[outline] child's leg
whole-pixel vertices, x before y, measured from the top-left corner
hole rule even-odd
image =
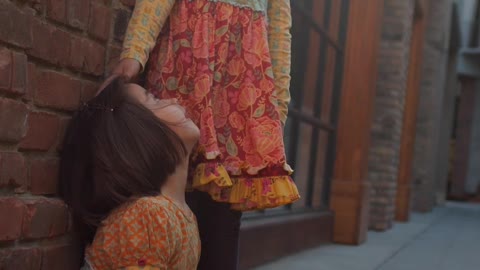
[[[242,214],[241,212],[230,210],[230,205],[225,203],[220,203],[213,201],[207,193],[195,191],[191,193],[187,193],[187,201],[197,217],[202,245],[202,250],[200,262],[197,270],[236,270],[238,267],[238,252],[240,221]]]

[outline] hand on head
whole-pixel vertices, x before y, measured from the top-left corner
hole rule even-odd
[[[130,82],[136,78],[140,72],[141,68],[141,64],[136,60],[131,58],[127,58],[119,61],[114,68],[113,67],[112,73],[102,84],[96,94],[97,95],[108,85],[115,79],[119,77],[123,77],[123,78],[126,82]]]

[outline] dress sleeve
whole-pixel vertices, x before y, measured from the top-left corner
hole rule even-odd
[[[118,233],[116,237],[120,240],[117,256],[120,256],[120,262],[117,269],[122,270],[138,270],[142,269],[157,270],[168,270],[169,262],[173,255],[176,244],[176,236],[173,234],[174,230],[170,228],[169,215],[167,211],[161,207],[151,202],[147,199],[141,199],[131,208],[123,214],[122,220],[119,224]]]
[[[269,22],[268,33],[269,47],[272,60],[274,78],[275,82],[276,95],[278,100],[279,105],[278,112],[279,110],[280,119],[284,125],[287,118],[288,109],[288,105],[290,101],[290,93],[289,89],[290,85],[291,53],[291,35],[290,31],[292,24],[290,0],[269,0],[268,5],[268,10],[267,14]]]
[[[143,70],[149,57],[150,52],[154,48],[157,38],[167,19],[174,5],[175,0],[136,0],[135,7],[127,29],[120,58],[123,59],[128,58],[132,58],[140,62]]]

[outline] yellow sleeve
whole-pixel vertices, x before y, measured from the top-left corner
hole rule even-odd
[[[135,7],[127,29],[120,58],[120,59],[131,58],[139,61],[143,69],[149,57],[150,52],[154,47],[158,36],[174,5],[175,0],[136,0]]]
[[[268,32],[269,48],[272,60],[274,80],[275,80],[275,90],[278,101],[280,120],[285,124],[287,117],[289,103],[291,98],[289,89],[290,85],[291,53],[291,35],[290,31],[292,23],[290,0],[269,0],[268,5],[268,10],[267,14],[269,22]]]

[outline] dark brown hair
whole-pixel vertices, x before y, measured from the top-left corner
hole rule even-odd
[[[73,214],[84,240],[88,243],[92,241],[95,232],[100,223],[111,211],[129,200],[140,197],[159,195],[161,187],[167,178],[186,157],[186,149],[180,138],[164,123],[160,120],[149,110],[128,95],[124,82],[120,79],[115,79],[97,96],[91,100],[76,112],[68,126],[61,153],[60,174],[60,194],[72,210]]]

